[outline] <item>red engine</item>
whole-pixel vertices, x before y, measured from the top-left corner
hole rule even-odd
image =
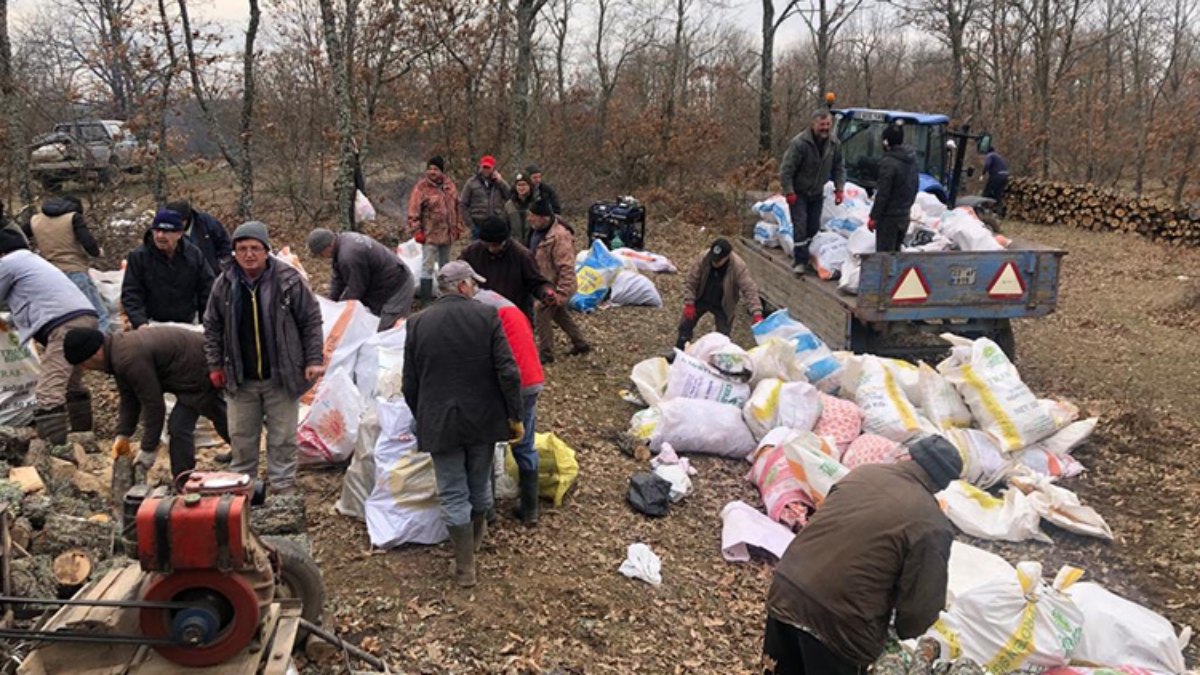
[[[258,632],[261,618],[274,598],[275,580],[280,564],[249,528],[250,499],[254,489],[247,475],[224,473],[191,473],[182,483],[179,495],[148,495],[136,510],[137,557],[147,576],[141,590],[142,600],[188,605],[184,608],[140,610],[141,630],[146,636],[173,640],[185,646],[157,646],[158,652],[183,666],[208,666],[224,662],[246,647]]]

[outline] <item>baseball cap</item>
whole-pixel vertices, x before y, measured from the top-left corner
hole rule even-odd
[[[725,238],[720,238],[714,241],[710,249],[711,254],[714,259],[722,259],[728,256],[731,251],[731,244]]]
[[[172,210],[164,209],[158,211],[155,215],[152,222],[152,229],[173,232],[181,231],[184,229],[183,222],[183,216],[179,213]]]
[[[480,166],[488,168],[494,168],[496,164],[496,161],[494,157],[490,155],[484,155],[480,160]]]
[[[478,283],[485,283],[486,279],[475,272],[469,263],[461,260],[457,260],[448,263],[440,268],[438,272],[437,277],[439,284],[457,283],[468,279],[472,279]]]

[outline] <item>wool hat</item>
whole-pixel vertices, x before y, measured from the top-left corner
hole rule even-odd
[[[963,463],[961,455],[955,446],[943,437],[935,435],[923,438],[909,448],[909,454],[913,461],[920,465],[930,477],[938,491],[945,489],[951,482],[960,478],[963,470]]]
[[[469,279],[473,279],[478,283],[486,283],[486,279],[476,273],[470,264],[462,260],[456,260],[450,262],[445,265],[440,267],[437,276],[438,284],[442,286],[463,281]]]
[[[719,238],[713,242],[710,248],[710,251],[712,258],[718,260],[723,259],[729,256],[732,250],[730,242],[724,238]]]
[[[507,220],[496,216],[491,216],[484,221],[480,228],[480,239],[486,243],[500,243],[505,241],[510,237],[511,233],[510,225]]]
[[[14,227],[2,227],[0,230],[0,255],[9,253],[18,250],[29,248],[28,242],[23,233]]]
[[[64,357],[70,365],[79,365],[93,356],[104,346],[104,335],[101,331],[90,328],[74,328],[67,332],[63,340],[63,349]]]
[[[172,232],[178,232],[184,229],[182,215],[178,212],[168,209],[162,209],[157,212],[153,219],[151,229]]]
[[[527,173],[517,173],[514,178],[514,187],[516,183],[524,182],[532,187],[532,183]]]
[[[318,256],[334,243],[336,236],[332,231],[326,228],[316,228],[309,233],[307,240],[307,244],[310,251],[314,256]]]
[[[903,144],[904,140],[904,131],[902,126],[898,123],[887,126],[882,133],[882,139],[888,146],[893,148]]]
[[[234,244],[243,239],[254,239],[260,241],[269,251],[271,248],[268,233],[267,226],[263,223],[259,221],[248,221],[238,226],[233,233],[232,240]]]
[[[174,211],[182,216],[183,221],[187,221],[191,219],[193,211],[188,200],[179,200],[177,201],[168,202],[165,207],[168,210]]]
[[[538,173],[542,173],[540,167],[535,163],[531,163],[526,167],[525,171],[526,175],[530,176]]]
[[[426,167],[433,166],[439,169],[439,171],[445,171],[445,161],[441,155],[435,155],[428,160]]]
[[[480,160],[479,164],[481,168],[494,168],[496,165],[496,161],[494,157],[490,155],[484,155]]]
[[[539,198],[532,203],[529,208],[529,213],[539,216],[545,217],[549,217],[553,216],[553,211],[551,206],[545,199]]]

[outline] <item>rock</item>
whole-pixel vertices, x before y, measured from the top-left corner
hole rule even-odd
[[[8,479],[20,485],[24,494],[30,494],[45,490],[45,484],[35,467],[22,466],[10,469],[8,473]]]
[[[12,464],[17,465],[26,463],[26,455],[34,436],[34,430],[30,427],[0,426],[0,459]]]
[[[300,535],[306,532],[306,518],[305,505],[302,497],[296,493],[291,495],[269,496],[264,504],[252,509],[250,518],[251,530],[260,535]]]

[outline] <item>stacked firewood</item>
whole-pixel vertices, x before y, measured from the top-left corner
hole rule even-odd
[[[1149,198],[1139,198],[1110,189],[1093,186],[1022,178],[1017,178],[1010,181],[1005,199],[1008,217],[1044,224],[1058,224],[1090,230],[1112,230],[1135,233],[1148,238],[1185,246],[1200,245],[1200,215],[1186,207],[1177,207],[1165,200]]]

